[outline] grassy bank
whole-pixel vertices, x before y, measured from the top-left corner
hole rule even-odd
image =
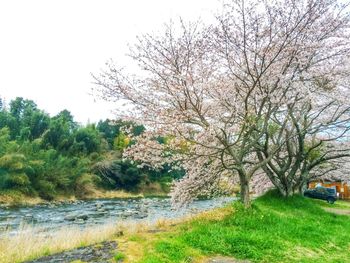
[[[328,212],[323,209],[326,205],[322,202],[308,199],[298,196],[293,197],[287,200],[282,199],[275,193],[269,193],[255,201],[252,208],[247,212],[237,203],[230,207],[213,212],[172,228],[169,232],[156,234],[152,238],[148,234],[132,236],[128,240],[129,244],[124,252],[129,258],[127,262],[154,263],[161,262],[165,263],[176,262],[203,262],[211,256],[220,255],[232,257],[239,259],[247,259],[253,262],[350,262],[350,217],[346,215],[340,215]],[[332,208],[343,209],[349,209],[348,204],[340,202]]]

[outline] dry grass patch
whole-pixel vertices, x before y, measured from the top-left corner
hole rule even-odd
[[[0,263],[9,263],[20,262],[64,251],[113,239],[117,239],[118,245],[122,250],[127,250],[128,245],[132,251],[131,254],[137,254],[137,251],[132,249],[132,243],[127,242],[130,237],[136,235],[144,235],[149,241],[153,235],[154,229],[165,231],[170,225],[174,224],[174,220],[159,219],[156,223],[128,221],[121,223],[111,223],[97,226],[93,226],[81,229],[80,226],[66,227],[50,232],[46,232],[42,229],[38,227],[22,226],[18,232],[14,234],[8,232],[3,234],[0,238]]]
[[[8,206],[17,205],[28,205],[30,206],[50,202],[39,197],[32,197],[16,191],[10,191],[6,192],[0,193],[0,203]],[[121,190],[119,191],[105,191],[97,189],[93,189],[88,195],[83,196],[84,199],[96,199],[103,198],[107,199],[122,198],[142,198],[145,196],[141,193],[132,193]],[[68,196],[60,195],[55,197],[53,201],[68,201],[66,200],[74,201],[78,199],[74,196]]]
[[[143,194],[137,193],[132,193],[121,190],[117,191],[104,191],[96,189],[91,193],[84,198],[90,199],[107,198],[105,199],[122,198],[140,198],[144,197]]]
[[[324,207],[323,209],[328,212],[334,213],[340,215],[350,215],[350,206],[349,209],[340,209],[334,208]]]
[[[19,205],[17,204],[24,205],[34,205],[39,204],[44,202],[44,200],[38,197],[28,197],[21,193],[14,192],[6,193],[6,192],[0,194],[0,204],[11,205]]]
[[[11,263],[24,261],[71,249],[82,246],[90,245],[96,243],[115,238],[120,232],[128,228],[123,225],[119,225],[110,223],[112,224],[108,224],[81,229],[78,227],[66,227],[50,232],[45,232],[38,228],[27,226],[22,227],[16,234],[5,233],[0,239],[0,263]]]
[[[218,221],[223,219],[227,216],[231,215],[234,211],[234,210],[233,206],[227,206],[227,207],[212,209],[214,210],[205,211],[191,217],[190,219],[199,220],[205,220]]]
[[[300,246],[291,246],[290,253],[286,254],[286,259],[288,259],[288,258],[292,261],[305,259],[306,258],[311,259],[316,257],[321,254],[323,254],[325,253],[321,250],[317,250],[304,247]]]

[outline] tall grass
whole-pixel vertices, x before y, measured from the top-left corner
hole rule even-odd
[[[0,263],[10,263],[21,262],[25,260],[29,260],[59,252],[108,240],[114,239],[122,235],[130,235],[141,232],[146,232],[151,229],[160,228],[173,223],[174,221],[160,219],[156,223],[144,222],[127,221],[120,223],[108,223],[101,225],[91,226],[84,228],[77,226],[63,227],[59,229],[49,232],[38,227],[34,227],[27,225],[22,225],[19,230],[13,233],[9,232],[2,233],[0,237]]]
[[[79,227],[68,227],[53,231],[54,232],[42,232],[42,229],[28,226],[24,226],[14,234],[6,233],[0,238],[0,263],[10,263],[19,262],[50,254],[68,249],[103,241],[112,238],[114,234],[118,231],[118,227],[114,224],[106,224],[106,225],[82,229],[77,228]]]

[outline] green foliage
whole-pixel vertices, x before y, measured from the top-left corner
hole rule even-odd
[[[96,173],[101,175],[103,179],[105,179],[108,186],[108,184],[114,188],[119,188],[129,190],[136,190],[143,177],[142,170],[138,169],[136,165],[131,164],[129,161],[116,160],[109,162],[103,162],[95,167]]]
[[[312,148],[311,150],[312,143],[306,143],[305,147],[304,147],[306,152],[310,152],[308,154],[307,160],[310,162],[314,162],[313,161],[318,159],[323,155],[325,150],[325,146],[322,144],[315,148]]]
[[[108,119],[104,120],[106,121],[99,121],[96,128],[97,128],[102,135],[107,141],[109,145],[110,149],[111,147],[112,149],[114,140],[116,138],[119,133],[121,125],[119,123],[115,123]]]
[[[114,122],[110,120],[100,121],[97,126],[91,124],[84,126],[79,126],[74,120],[72,114],[65,109],[55,116],[51,117],[43,111],[39,109],[33,101],[21,98],[17,98],[10,102],[8,111],[6,107],[0,106],[0,192],[17,191],[51,200],[57,195],[73,194],[79,197],[83,197],[93,193],[96,187],[106,186],[110,189],[119,188],[129,190],[136,190],[141,181],[160,180],[167,172],[155,172],[150,170],[140,169],[134,164],[120,161],[120,152],[131,144],[130,140],[120,129],[125,126],[129,127],[134,135],[139,135],[144,131],[144,127],[128,122],[118,121]],[[112,164],[105,175],[94,169],[96,164],[107,159]]]
[[[3,155],[0,159],[0,167],[3,169],[5,169],[10,172],[15,172],[22,171],[24,167],[24,164],[25,158],[23,155],[19,154],[5,154],[7,155]]]
[[[96,127],[108,143],[110,149],[114,148],[119,150],[118,147],[122,146],[122,150],[124,145],[125,144],[119,145],[120,146],[114,144],[121,133],[121,128],[124,127],[131,127],[131,131],[133,135],[137,136],[141,134],[145,129],[144,126],[140,125],[136,125],[130,122],[121,121],[121,120],[116,121],[112,121],[112,120],[107,119],[104,121],[99,121]],[[117,141],[118,145],[119,141]],[[124,144],[124,141],[120,141],[123,142]]]
[[[96,175],[92,174],[84,173],[77,178],[75,184],[75,191],[77,196],[80,197],[84,197],[89,195],[93,193],[95,189],[96,184],[100,183],[101,179]]]
[[[268,134],[272,137],[274,137],[280,129],[280,126],[278,124],[274,123],[269,123],[267,129],[268,127]]]
[[[2,109],[2,117],[0,117],[0,128],[6,126],[10,128],[11,134],[11,139],[17,139],[22,140],[39,138],[42,134],[48,127],[50,119],[48,115],[42,111],[38,109],[36,104],[30,100],[26,100],[22,98],[17,98],[10,102],[10,108],[9,113]]]
[[[7,181],[8,186],[11,188],[26,188],[30,185],[30,181],[28,177],[25,173],[14,173],[10,175]]]
[[[123,133],[119,133],[119,134],[114,140],[114,141],[113,145],[115,150],[121,151],[125,149],[130,143],[130,139]]]
[[[86,155],[86,154],[90,154],[94,152],[98,152],[102,150],[101,147],[102,140],[101,136],[99,132],[95,127],[94,125],[89,125],[86,127],[84,127],[77,130],[74,134],[74,143],[72,146],[71,153],[77,155],[81,154],[82,153]]]
[[[10,189],[20,189],[24,192],[28,193],[30,188],[30,181],[28,177],[24,171],[25,169],[25,161],[26,161],[24,156],[20,154],[4,154],[0,159],[1,174],[0,181],[0,187]]]
[[[248,210],[238,203],[233,204],[234,212],[221,219],[198,219],[181,226],[178,232],[172,235],[165,234],[153,244],[150,253],[146,252],[144,259],[140,262],[183,262],[196,254],[207,255],[222,255],[242,259],[248,259],[255,262],[350,262],[348,251],[350,243],[350,221],[348,216],[331,214],[323,210],[314,200],[306,199],[301,196],[294,196],[287,199],[280,196],[275,192],[270,192],[254,202],[252,208]]]
[[[64,151],[62,152],[67,152],[72,145],[74,141],[74,139],[72,135],[73,130],[70,128],[71,124],[67,122],[62,118],[57,117],[59,118],[53,118],[50,123],[48,130],[43,134],[43,144],[46,148],[50,148],[51,147],[57,150]]]
[[[119,262],[124,260],[126,258],[125,254],[121,253],[123,252],[119,252],[115,254],[114,257],[115,262]]]
[[[53,200],[55,196],[56,193],[55,186],[52,182],[44,180],[38,180],[35,185],[38,190],[39,196],[44,199],[49,200]]]

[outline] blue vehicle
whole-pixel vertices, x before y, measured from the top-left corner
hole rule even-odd
[[[313,189],[309,189],[304,192],[304,196],[312,198],[326,200],[328,203],[333,204],[337,199],[337,194],[335,189],[333,188],[319,187],[317,187]]]

